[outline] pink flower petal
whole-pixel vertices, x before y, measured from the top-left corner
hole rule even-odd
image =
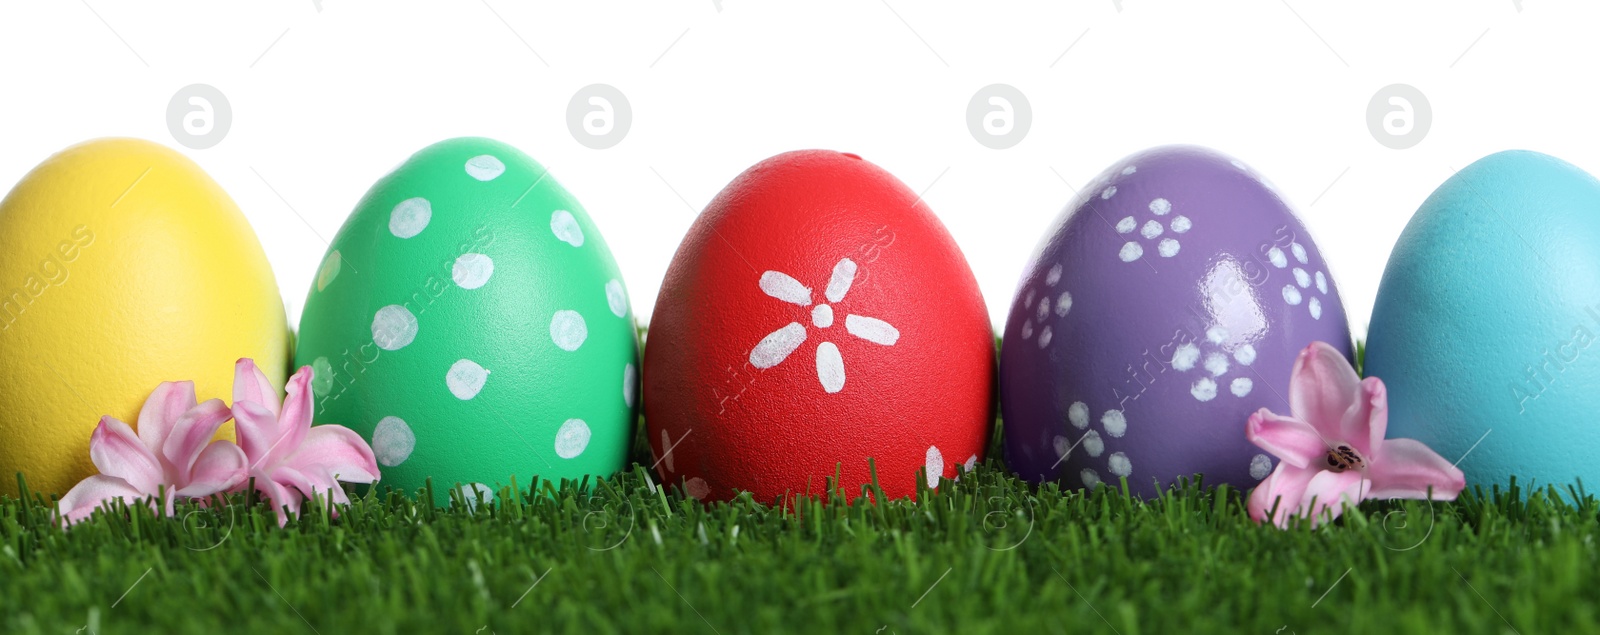
[[[235,444],[227,441],[215,441],[206,446],[197,456],[192,466],[188,482],[176,492],[180,496],[194,498],[202,498],[232,489],[245,481],[247,473],[246,459],[242,450]]]
[[[274,480],[282,484],[293,487],[301,493],[309,501],[321,497],[323,505],[327,505],[333,502],[335,497],[331,490],[341,489],[337,482],[328,474],[316,470],[310,471],[303,471],[290,467],[279,467],[272,472]]]
[[[279,415],[281,401],[275,388],[251,358],[241,358],[236,363],[233,391],[233,402],[236,404],[242,401],[251,401],[262,405],[273,414],[275,418]]]
[[[141,410],[137,422],[139,437],[153,455],[159,456],[172,427],[184,413],[196,405],[195,389],[192,380],[179,382],[162,382],[148,397]]]
[[[1306,422],[1289,417],[1281,417],[1264,408],[1250,416],[1247,422],[1247,438],[1256,445],[1296,468],[1325,467],[1325,458],[1331,448],[1318,434],[1316,429]]]
[[[325,424],[312,427],[296,452],[285,461],[283,465],[308,473],[325,472],[340,481],[355,483],[371,483],[379,479],[379,471],[372,449],[358,434],[347,428],[337,425]]]
[[[234,404],[232,410],[236,423],[236,433],[239,445],[246,455],[252,469],[262,469],[273,464],[266,459],[280,454],[279,449],[289,442],[285,437],[285,426],[281,424],[278,416],[261,404],[249,401],[241,401]],[[286,451],[293,451],[292,444]]]
[[[1312,479],[1325,470],[1297,468],[1286,462],[1280,462],[1277,467],[1252,493],[1247,505],[1247,509],[1251,518],[1258,522],[1268,522],[1267,516],[1276,506],[1277,514],[1271,521],[1280,528],[1287,527],[1289,517],[1295,514],[1299,508],[1307,486]]]
[[[109,416],[104,416],[92,434],[90,441],[90,458],[101,474],[116,479],[145,494],[155,495],[165,476],[162,465],[127,424]]]
[[[1366,447],[1356,446],[1357,451],[1368,457],[1375,455],[1374,449],[1380,447],[1387,432],[1387,416],[1388,412],[1386,387],[1380,378],[1368,377],[1361,381],[1361,399],[1353,414],[1358,420],[1347,420],[1344,426],[1347,431],[1357,432],[1364,427],[1368,433],[1364,436],[1357,435],[1349,437],[1350,441],[1367,443]]]
[[[1359,470],[1350,470],[1342,472],[1322,471],[1312,478],[1307,486],[1297,512],[1303,517],[1310,517],[1314,527],[1337,518],[1342,514],[1345,505],[1355,506],[1364,498],[1363,493],[1370,488],[1370,481],[1366,481]]]
[[[210,399],[183,413],[172,427],[162,450],[163,455],[175,469],[174,484],[181,487],[188,483],[195,462],[222,424],[232,416],[229,408],[219,399]]]
[[[144,493],[121,478],[103,475],[93,475],[75,485],[58,503],[58,509],[65,523],[69,524],[87,517],[97,508],[108,501],[120,499],[131,505],[137,504],[146,498]]]
[[[288,515],[298,515],[301,503],[301,496],[298,491],[281,485],[266,474],[253,469],[248,476],[253,477],[256,490],[264,496],[277,515],[280,527],[286,524]],[[250,482],[247,477],[246,483]]]
[[[1344,429],[1345,414],[1355,405],[1360,394],[1360,379],[1344,356],[1328,344],[1318,341],[1304,348],[1297,358],[1292,369],[1289,393],[1290,408],[1294,417],[1310,423],[1327,442],[1334,444],[1350,443],[1349,431]],[[1368,437],[1364,428],[1358,437],[1363,440]]]
[[[285,387],[286,395],[279,419],[286,428],[285,433],[291,436],[293,443],[288,449],[292,450],[300,445],[305,435],[310,429],[313,417],[313,396],[310,389],[310,384],[314,371],[310,366],[303,366],[291,376]]]
[[[1426,499],[1431,485],[1433,500],[1454,500],[1465,486],[1464,475],[1462,471],[1419,441],[1408,439],[1390,439],[1382,442],[1367,470],[1367,476],[1372,480],[1372,491],[1367,495],[1372,498],[1397,498]]]

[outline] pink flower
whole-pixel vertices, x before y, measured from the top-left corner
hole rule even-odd
[[[372,449],[358,434],[340,425],[312,425],[312,398],[308,388],[314,372],[310,366],[302,367],[288,381],[285,398],[280,405],[275,388],[250,358],[236,362],[233,411],[240,446],[248,460],[248,476],[254,479],[254,486],[273,504],[281,525],[287,523],[287,514],[298,514],[303,499],[321,496],[330,503],[348,504],[349,500],[338,482],[371,483],[379,479],[379,473]]]
[[[1285,527],[1291,514],[1311,518],[1314,525],[1340,516],[1344,503],[1353,506],[1366,499],[1429,498],[1452,501],[1465,486],[1464,473],[1419,441],[1408,439],[1385,439],[1387,424],[1387,395],[1383,382],[1374,376],[1362,380],[1339,352],[1324,342],[1314,342],[1300,353],[1293,367],[1289,395],[1291,417],[1283,417],[1261,408],[1247,422],[1247,436],[1252,442],[1281,459],[1272,474],[1254,490],[1247,505],[1251,518]],[[1268,519],[1276,503],[1278,515]]]
[[[59,502],[58,508],[66,524],[78,521],[109,500],[120,499],[133,504],[145,499],[159,500],[164,497],[164,512],[172,516],[177,498],[201,498],[229,490],[245,480],[246,456],[236,444],[226,441],[210,441],[220,425],[230,418],[230,410],[221,400],[213,399],[197,405],[193,382],[163,382],[150,395],[139,414],[137,436],[131,426],[110,416],[103,416],[90,439],[90,457],[100,473],[78,483]]]

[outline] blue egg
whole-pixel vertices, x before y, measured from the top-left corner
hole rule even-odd
[[[1580,169],[1546,154],[1509,150],[1480,159],[1446,181],[1421,206],[1402,233],[1388,261],[1370,323],[1365,372],[1387,383],[1390,407],[1389,438],[1417,438],[1463,469],[1469,485],[1505,485],[1514,475],[1520,484],[1568,486],[1581,480],[1589,490],[1600,486],[1600,347],[1594,346],[1600,327],[1600,181]]]

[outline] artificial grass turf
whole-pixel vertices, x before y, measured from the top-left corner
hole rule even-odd
[[[741,499],[706,506],[653,483],[643,467],[583,487],[538,483],[517,497],[503,489],[500,503],[430,509],[396,493],[359,499],[336,519],[313,512],[281,529],[266,506],[181,507],[177,518],[156,518],[144,507],[103,515],[63,532],[40,503],[0,499],[0,631],[10,633],[193,633],[524,633],[528,632],[843,633],[1549,633],[1596,633],[1597,503],[1591,496],[1569,504],[1555,490],[1465,494],[1457,503],[1369,503],[1330,526],[1283,531],[1249,522],[1238,490],[1189,486],[1144,503],[1106,486],[1087,493],[1027,485],[992,463],[911,501],[801,500],[788,509]]]

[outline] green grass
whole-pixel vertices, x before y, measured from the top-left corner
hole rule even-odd
[[[990,464],[915,501],[803,500],[789,510],[744,499],[706,506],[650,483],[643,467],[583,488],[539,482],[507,504],[430,509],[395,493],[362,498],[335,520],[315,512],[281,529],[264,505],[181,509],[176,519],[155,518],[144,507],[101,516],[63,532],[40,500],[0,499],[0,633],[166,633],[524,633],[528,632],[845,633],[1510,633],[1578,633],[1599,631],[1595,499],[1566,503],[1556,491],[1470,493],[1457,503],[1370,503],[1330,527],[1281,531],[1249,522],[1238,490],[1186,487],[1145,503],[1107,487],[1088,494],[1027,485]]]

